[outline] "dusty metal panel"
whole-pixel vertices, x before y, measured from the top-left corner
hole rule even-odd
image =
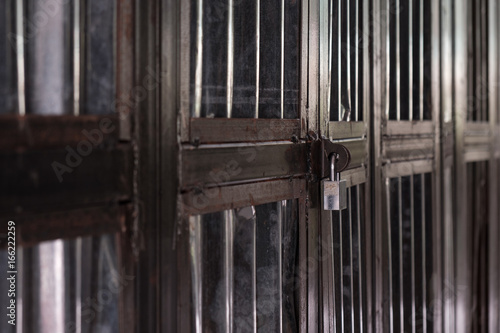
[[[181,183],[182,188],[216,185],[277,177],[306,175],[307,170],[305,157],[307,148],[305,144],[285,144],[253,145],[249,144],[233,147],[206,147],[192,148],[182,150],[182,157],[183,169]]]
[[[84,141],[90,143],[95,147],[111,147],[117,145],[119,138],[119,126],[117,116],[82,116],[78,117],[70,116],[46,116],[30,115],[28,116],[2,116],[0,123],[0,131],[3,133],[4,137],[0,143],[0,151],[20,151],[40,149],[49,149],[64,148],[69,145],[75,147],[79,144],[83,146]]]
[[[332,140],[338,139],[352,138],[367,137],[367,123],[362,121],[356,122],[329,122],[329,135]]]
[[[438,127],[435,122],[431,121],[418,121],[400,122],[396,122],[390,121],[385,128],[384,134],[389,136],[398,135],[417,135],[434,134],[435,127]]]
[[[382,150],[384,158],[388,161],[393,162],[417,160],[432,160],[434,157],[434,138],[432,137],[412,138],[397,137],[385,139],[382,144]]]
[[[366,139],[363,140],[341,141],[341,144],[347,148],[351,154],[351,160],[350,164],[348,168],[351,169],[356,168],[360,166],[366,166],[368,163],[367,157],[368,157],[367,153],[368,147],[367,148],[368,142]]]
[[[368,181],[367,170],[365,166],[364,166],[356,168],[347,170],[346,170],[341,173],[341,179],[345,179],[346,181],[346,186],[349,187],[356,186],[361,184],[365,184]]]
[[[432,160],[420,160],[416,161],[408,161],[396,163],[386,164],[384,168],[384,178],[391,178],[398,177],[407,176],[415,174],[429,173],[434,172],[434,164]]]
[[[208,188],[187,192],[182,195],[183,205],[183,213],[193,215],[205,214],[243,207],[254,206],[271,202],[275,202],[283,200],[299,198],[305,198],[305,180],[297,178],[293,179],[286,178],[286,179],[273,180],[246,184]]]
[[[191,142],[202,143],[251,142],[261,141],[294,140],[298,140],[300,133],[300,121],[293,119],[243,119],[239,118],[221,119],[192,118],[190,122],[190,130]]]
[[[490,124],[486,123],[478,122],[466,122],[463,134],[463,140],[464,148],[463,152],[465,161],[470,162],[483,160],[487,160],[490,158],[492,135]]]

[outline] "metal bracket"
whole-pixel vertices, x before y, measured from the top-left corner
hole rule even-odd
[[[332,154],[336,154],[337,158],[336,162],[335,167],[336,172],[341,172],[345,170],[349,166],[351,159],[351,155],[349,151],[345,146],[338,143],[335,143],[328,139],[323,137],[321,140],[321,154],[322,158],[321,178],[330,177],[330,158]]]

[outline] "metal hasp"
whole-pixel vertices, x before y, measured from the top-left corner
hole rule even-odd
[[[323,209],[339,211],[347,208],[347,196],[346,181],[340,179],[340,172],[346,169],[350,162],[351,156],[349,151],[345,146],[334,143],[326,139],[322,139],[322,158],[323,162],[321,188],[323,199]],[[324,179],[329,169],[329,180]]]

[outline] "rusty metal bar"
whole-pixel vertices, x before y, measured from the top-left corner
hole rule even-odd
[[[105,145],[109,147],[113,147],[117,145],[119,140],[119,124],[118,119],[115,115],[107,116],[86,115],[77,117],[71,115],[57,116],[30,115],[26,116],[10,115],[3,115],[0,124],[0,132],[2,132],[4,137],[0,142],[0,151],[20,151],[40,149],[45,149],[64,148],[69,145],[78,149],[79,144],[83,146],[81,142],[85,141],[90,143],[96,150],[98,145]]]
[[[200,144],[207,143],[258,142],[266,141],[287,140],[298,139],[300,136],[301,125],[299,119],[265,119],[243,118],[191,118],[190,122],[191,134],[192,139]]]
[[[32,246],[45,241],[49,241],[59,239],[68,239],[87,236],[98,235],[120,232],[127,230],[126,220],[130,210],[129,205],[96,205],[94,206],[56,211],[34,213],[16,214],[16,223],[18,226],[17,245],[25,247]],[[7,246],[6,237],[2,236],[0,239],[0,248]],[[7,235],[7,227],[1,227],[0,232]]]

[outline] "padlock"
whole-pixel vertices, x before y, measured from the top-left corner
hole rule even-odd
[[[332,155],[330,162],[330,180],[323,180],[321,183],[321,189],[323,196],[323,210],[332,210],[339,211],[347,208],[347,199],[346,180],[340,180],[340,173],[335,173],[335,162],[336,156]]]

